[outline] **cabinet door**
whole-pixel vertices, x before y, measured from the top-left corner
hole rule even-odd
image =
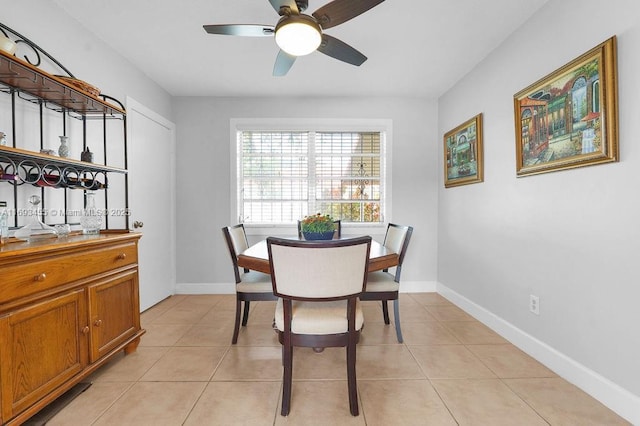
[[[2,419],[9,419],[28,407],[81,371],[87,364],[87,334],[89,330],[87,325],[86,298],[84,290],[77,290],[9,313],[0,319],[0,332],[2,343],[0,350],[0,367],[2,407]]]
[[[140,329],[139,314],[138,274],[137,268],[108,277],[89,287],[89,314],[91,330],[90,337],[90,361],[94,362],[108,353]]]

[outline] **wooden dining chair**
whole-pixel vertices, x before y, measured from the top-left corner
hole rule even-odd
[[[290,413],[293,369],[293,346],[317,348],[334,347],[346,347],[348,390],[350,411],[353,416],[359,415],[357,398],[356,367],[356,349],[364,319],[358,298],[362,293],[366,284],[371,237],[367,236],[344,240],[300,241],[271,237],[267,238],[273,293],[279,297],[275,312],[275,324],[283,350],[283,392],[281,414],[285,417]]]
[[[395,273],[391,274],[388,269],[369,273],[367,283],[366,290],[360,298],[363,301],[381,301],[382,305],[383,317],[385,324],[389,325],[390,323],[388,308],[388,301],[393,299],[394,307],[394,320],[397,338],[398,343],[403,343],[400,319],[399,300],[399,289],[402,267],[403,263],[413,230],[412,226],[405,226],[389,223],[387,229],[384,242],[384,246],[388,249],[398,254],[399,258],[398,264],[395,268]]]
[[[341,237],[341,220],[334,220],[334,222],[333,222],[336,226],[333,237],[333,239],[340,239]],[[299,220],[298,219],[297,224],[298,239],[302,240],[303,238],[303,234],[302,232],[301,221]]]
[[[236,302],[235,322],[232,343],[236,345],[240,328],[240,319],[242,308],[244,302],[244,311],[242,317],[242,326],[246,326],[248,318],[251,301],[264,301],[277,300],[277,297],[273,294],[271,282],[271,277],[267,274],[238,267],[237,255],[248,249],[248,242],[243,224],[237,224],[239,225],[223,227],[222,231],[225,238],[232,261],[235,279]]]

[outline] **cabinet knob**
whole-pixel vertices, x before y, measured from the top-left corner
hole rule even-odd
[[[93,324],[94,324],[95,327],[100,327],[102,324],[102,320],[98,319],[99,320],[95,320]]]
[[[117,258],[118,260],[122,260],[126,259],[126,253],[121,253],[117,255]]]
[[[46,279],[46,275],[45,273],[41,273],[41,274],[34,276],[34,281],[39,282],[41,282],[45,280]]]
[[[143,222],[139,221],[134,221],[133,226],[133,227],[137,229],[138,228],[142,228],[144,226]]]
[[[90,330],[89,326],[84,326],[81,330],[82,334],[88,334]]]

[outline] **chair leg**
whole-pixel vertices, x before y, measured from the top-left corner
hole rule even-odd
[[[356,346],[355,342],[350,342],[347,346],[347,364],[348,384],[348,388],[350,411],[353,416],[358,416],[359,414],[357,395],[356,368]]]
[[[240,321],[241,301],[237,297],[236,302],[235,323],[234,327],[234,331],[232,339],[232,344],[236,344],[237,342],[239,331],[240,325]]]
[[[290,409],[291,404],[292,382],[292,367],[293,347],[289,345],[283,345],[283,391],[281,413],[282,416],[288,416]]]
[[[382,306],[384,323],[388,325],[390,324],[390,323],[387,300],[382,300]]]
[[[247,324],[250,306],[250,302],[249,300],[245,300],[244,305],[244,309],[242,322],[242,326],[246,326]]]
[[[394,302],[394,319],[397,337],[397,339],[399,343],[403,343],[403,338],[401,328],[400,318],[399,307],[399,299],[395,299]]]

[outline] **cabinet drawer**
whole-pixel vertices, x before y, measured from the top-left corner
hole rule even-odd
[[[135,243],[129,243],[95,249],[69,254],[48,257],[44,259],[3,267],[1,272],[2,278],[0,286],[0,304],[5,302],[53,288],[59,285],[95,275],[128,265],[137,263],[137,247]]]

